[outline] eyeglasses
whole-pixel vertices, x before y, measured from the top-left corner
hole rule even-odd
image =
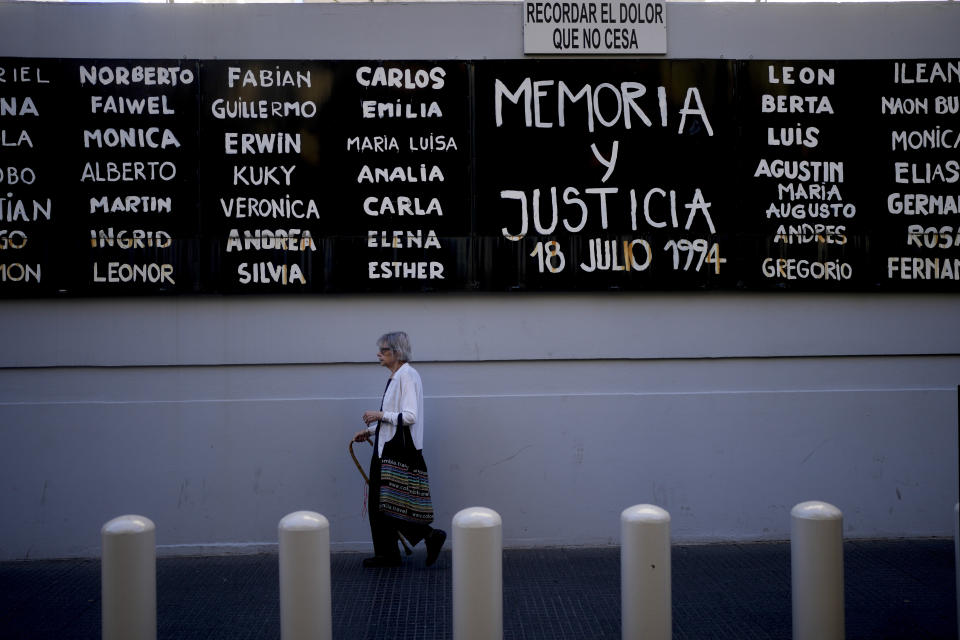
[[[383,354],[392,351],[392,349],[388,347],[382,347],[378,349],[378,353]]]

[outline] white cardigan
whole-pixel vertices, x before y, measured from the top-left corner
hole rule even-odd
[[[394,374],[385,392],[382,407],[383,417],[380,422],[380,434],[378,456],[382,456],[384,444],[392,439],[396,433],[396,425],[401,411],[404,424],[408,426],[416,448],[422,451],[424,424],[422,382],[418,372],[408,363],[404,363]],[[376,432],[377,423],[372,423],[368,428],[372,436]]]

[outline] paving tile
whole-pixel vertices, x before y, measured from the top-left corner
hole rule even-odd
[[[791,637],[790,552],[788,543],[673,546],[671,557],[674,635],[675,640],[787,640]],[[955,569],[952,540],[846,541],[845,546],[845,599],[848,640],[945,640],[957,638]],[[619,548],[506,549],[503,558],[504,604],[504,636],[506,640],[612,640],[620,638]],[[246,556],[162,558],[158,561],[158,640],[271,640],[280,638],[278,561],[276,553]],[[452,578],[450,550],[443,551],[435,567],[425,568],[422,548],[397,568],[362,569],[362,553],[336,553],[331,556],[333,635],[338,640],[444,640],[452,638]],[[98,560],[0,562],[0,640],[47,640],[96,639],[100,637],[100,564]]]

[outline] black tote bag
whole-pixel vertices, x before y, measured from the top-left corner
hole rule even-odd
[[[430,493],[427,469],[421,451],[416,449],[408,426],[403,424],[402,414],[398,414],[398,421],[396,433],[392,439],[385,444],[381,458],[380,510],[383,514],[402,520],[427,525],[433,521],[434,515]]]

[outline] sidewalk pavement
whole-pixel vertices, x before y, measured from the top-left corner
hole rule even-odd
[[[674,545],[672,553],[674,639],[789,639],[791,635],[790,551],[788,542],[754,544]],[[933,640],[958,638],[953,540],[845,541],[845,599],[847,640]],[[506,550],[503,556],[505,640],[593,640],[620,639],[619,551],[618,547]],[[160,558],[158,566],[158,640],[280,639],[277,554],[258,555]],[[333,630],[335,640],[395,639],[428,640],[452,638],[451,554],[447,548],[434,567],[425,568],[422,547],[399,568],[362,569],[360,553],[332,554]],[[100,638],[100,560],[0,562],[0,640],[63,640]]]

